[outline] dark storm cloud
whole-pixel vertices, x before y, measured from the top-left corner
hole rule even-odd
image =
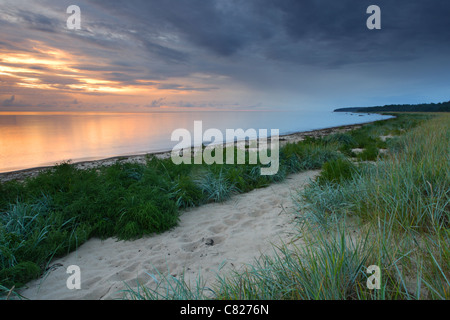
[[[127,72],[134,73],[133,69],[142,69],[143,65],[152,70],[152,78],[168,76],[183,76],[195,71],[201,71],[231,75],[235,70],[227,68],[226,64],[242,57],[300,65],[314,65],[332,67],[364,62],[382,62],[414,59],[425,54],[433,54],[449,47],[450,13],[450,2],[443,0],[428,1],[348,0],[201,0],[120,0],[116,1],[94,0],[80,3],[83,16],[83,31],[69,34],[86,45],[85,52],[100,54],[105,58],[111,58],[114,71],[120,71],[119,59],[114,56],[115,52],[133,47],[143,53],[126,64]],[[14,14],[30,28],[54,32],[61,29],[62,19],[56,20],[39,13],[9,8],[9,15]],[[375,2],[382,9],[382,30],[371,31],[366,28],[367,7]]]
[[[166,1],[146,1],[137,0],[133,1],[121,1],[112,3],[108,1],[96,1],[95,3],[105,9],[110,11],[114,15],[120,15],[129,21],[133,21],[140,26],[138,35],[136,33],[136,38],[140,39],[150,50],[154,49],[155,43],[147,35],[155,35],[167,33],[175,33],[196,45],[210,48],[214,52],[218,54],[228,55],[235,51],[242,43],[241,39],[235,36],[231,30],[237,21],[231,21],[223,16],[215,6],[215,1],[190,0]]]
[[[435,50],[439,47],[447,46],[450,27],[450,2],[443,0],[429,1],[375,1],[382,9],[382,30],[372,32],[366,28],[367,8],[373,1],[335,0],[248,0],[206,1],[202,0],[154,1],[131,0],[122,2],[96,1],[94,3],[125,19],[136,22],[142,26],[141,33],[173,33],[192,46],[205,49],[218,56],[229,57],[242,51],[261,55],[265,58],[296,63],[338,65],[363,61],[409,59],[418,46],[428,45],[422,50]],[[181,52],[174,54],[141,35],[136,35],[150,51],[181,61],[186,58]]]
[[[371,94],[375,87],[378,91],[372,95],[393,95],[395,91],[404,96],[417,91],[408,81],[416,78],[414,86],[431,88],[441,86],[438,92],[443,92],[449,63],[447,57],[450,51],[450,1],[446,0],[374,0],[122,0],[59,0],[26,1],[22,0],[7,0],[0,12],[0,48],[20,52],[33,51],[24,39],[38,40],[48,45],[86,58],[72,67],[101,75],[102,79],[121,82],[125,85],[136,84],[138,80],[145,80],[147,86],[177,91],[210,92],[212,102],[221,90],[238,87],[268,96],[275,92],[282,101],[294,100],[293,105],[307,95],[330,99],[325,103],[336,103],[334,97],[352,95],[355,91],[362,96]],[[82,17],[81,30],[74,32],[65,28],[66,8],[72,4],[80,5]],[[381,30],[367,30],[367,8],[374,4],[381,8]],[[264,98],[257,96],[241,105],[255,105]],[[186,101],[178,105],[191,108],[192,102]],[[46,79],[51,83],[57,83],[56,79]]]
[[[395,61],[399,59],[409,59],[421,46],[423,50],[438,50],[449,45],[448,40],[450,25],[450,20],[448,16],[450,12],[450,2],[442,0],[429,2],[425,1],[375,1],[381,9],[382,15],[382,29],[374,31],[366,29],[366,20],[369,16],[365,11],[373,1],[365,1],[343,0],[339,1],[311,0],[303,1],[287,0],[279,1],[265,0],[268,10],[279,10],[283,12],[282,27],[288,36],[285,43],[281,43],[281,47],[272,51],[272,57],[293,61],[292,54],[297,51],[287,42],[290,40],[295,43],[298,50],[298,63],[306,58],[309,63],[313,62],[329,64],[333,62],[337,64],[355,63],[369,61]],[[283,52],[283,44],[288,49]],[[308,48],[308,43],[313,45]]]
[[[339,0],[174,0],[170,1],[152,0],[120,0],[114,1],[98,0],[80,2],[83,16],[83,27],[81,32],[71,33],[71,36],[89,45],[85,50],[118,50],[131,43],[148,54],[147,59],[157,59],[168,64],[184,64],[188,70],[193,63],[205,68],[198,60],[200,56],[233,59],[235,55],[255,56],[265,59],[298,64],[313,64],[335,66],[370,61],[395,61],[399,59],[411,59],[425,52],[429,54],[449,47],[450,13],[450,2],[446,0],[422,1],[399,0],[395,1],[385,0]],[[59,20],[40,12],[22,9],[9,5],[4,11],[9,17],[13,16],[30,28],[48,32],[60,32],[64,16]],[[366,7],[375,3],[382,8],[382,30],[371,31],[366,28]],[[57,9],[65,8],[59,2]],[[50,7],[51,0],[45,4]]]

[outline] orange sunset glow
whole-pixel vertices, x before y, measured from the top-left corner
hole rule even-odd
[[[97,72],[80,68],[88,58],[75,55],[57,48],[48,47],[43,43],[32,40],[33,46],[30,53],[0,52],[0,75],[4,77],[3,81],[17,88],[38,90],[40,94],[45,95],[53,91],[64,94],[71,101],[102,102],[107,103],[119,99],[111,96],[126,96],[129,101],[141,101],[161,99],[163,97],[176,95],[185,96],[191,93],[187,90],[183,90],[180,86],[177,90],[165,89],[159,89],[157,85],[164,85],[164,81],[157,83],[153,81],[142,79],[136,79],[134,84],[129,84],[107,79]],[[102,100],[96,96],[90,96],[92,94],[103,94]],[[108,67],[99,63],[98,66]]]
[[[316,19],[311,19],[321,10],[313,9],[313,14],[305,16],[306,9],[318,4],[293,4],[292,11],[269,1],[260,7],[251,1],[235,6],[221,0],[215,0],[198,7],[188,1],[138,3],[79,0],[77,4],[61,1],[3,0],[0,14],[0,111],[30,111],[135,112],[224,110],[275,111],[331,110],[341,107],[398,103],[415,103],[432,98],[437,102],[446,100],[448,89],[445,72],[448,65],[448,47],[441,44],[448,42],[442,27],[448,19],[432,20],[427,28],[414,28],[409,24],[398,24],[392,18],[404,12],[388,4],[387,10],[395,13],[384,17],[386,26],[380,30],[368,30],[366,26],[366,5],[359,3],[350,11],[343,6],[334,13],[325,13]],[[71,14],[66,11],[71,4],[80,7],[79,26],[71,28]],[[416,43],[414,39],[427,39],[425,45]],[[438,29],[434,21],[443,21]]]

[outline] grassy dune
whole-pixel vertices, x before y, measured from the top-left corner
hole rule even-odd
[[[389,151],[378,157],[376,162],[358,161],[354,158],[340,158],[331,160],[324,165],[321,175],[304,191],[298,195],[299,227],[299,236],[307,244],[297,247],[287,244],[274,250],[274,255],[264,256],[243,272],[221,277],[213,287],[203,287],[201,280],[192,289],[181,280],[170,277],[162,277],[161,286],[164,290],[127,290],[127,299],[207,299],[212,297],[218,299],[347,299],[450,299],[450,178],[449,154],[450,116],[446,114],[438,117],[401,115],[397,120],[369,125],[360,130],[344,135],[331,136],[324,139],[324,143],[337,142],[340,150],[348,150],[348,143],[355,147],[357,139],[364,137],[366,147],[379,143],[379,135],[402,134],[386,142]],[[372,265],[379,266],[381,273],[380,290],[369,290],[367,284],[370,274],[366,268]]]
[[[446,114],[428,121],[389,143],[389,153],[375,163],[355,163],[340,159],[324,166],[321,176],[299,195],[299,209],[305,213],[300,231],[309,245],[298,249],[279,248],[276,258],[264,257],[249,272],[231,280],[222,280],[221,292],[224,298],[273,299],[450,299],[450,190],[450,116]],[[377,264],[381,269],[381,290],[368,290],[366,267]],[[308,234],[314,234],[314,238],[308,238]],[[358,233],[354,234],[355,222]]]
[[[310,140],[281,148],[280,160],[281,164],[278,174],[271,176],[260,176],[261,164],[229,165],[176,165],[169,159],[148,158],[146,164],[137,164],[118,162],[111,166],[104,166],[93,169],[79,169],[68,163],[63,163],[36,176],[21,182],[13,181],[0,184],[0,290],[7,293],[13,287],[17,288],[46,272],[51,259],[62,256],[72,251],[92,237],[106,238],[113,237],[123,240],[130,240],[169,230],[177,225],[180,212],[184,209],[201,205],[210,202],[220,202],[229,198],[232,194],[246,192],[284,179],[289,173],[320,168],[325,162],[342,156],[338,151],[337,145],[325,145],[321,141]]]
[[[116,162],[113,166],[81,170],[67,163],[22,182],[0,183],[0,290],[6,293],[45,273],[51,259],[68,253],[92,237],[131,239],[166,231],[176,226],[180,212],[186,208],[225,200],[235,193],[247,192],[283,180],[291,173],[323,168],[322,173],[299,197],[299,233],[310,245],[295,249],[289,247],[275,248],[275,258],[264,257],[244,274],[237,274],[218,280],[215,288],[203,288],[200,282],[191,289],[181,279],[165,278],[163,294],[144,288],[138,292],[130,290],[125,293],[128,299],[202,299],[206,298],[237,299],[359,299],[449,298],[449,292],[449,175],[449,115],[435,116],[422,115],[400,115],[395,119],[370,124],[352,132],[320,138],[309,138],[302,142],[285,145],[280,151],[280,170],[276,176],[260,176],[261,165],[175,165],[170,161],[150,157],[145,165]],[[372,291],[367,289],[365,268],[372,264],[380,265],[382,272],[382,290]],[[349,235],[348,220],[358,221],[358,233]],[[309,240],[310,228],[314,231],[315,238]],[[397,136],[385,141],[381,136]]]

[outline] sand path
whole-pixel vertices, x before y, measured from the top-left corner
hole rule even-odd
[[[165,233],[132,241],[124,241],[91,239],[70,254],[51,263],[54,267],[47,275],[45,279],[39,279],[31,282],[20,293],[27,298],[48,300],[59,299],[67,300],[72,299],[82,300],[87,299],[119,299],[123,297],[122,291],[125,287],[125,282],[134,287],[137,279],[142,285],[153,286],[155,281],[147,273],[155,273],[155,269],[178,277],[185,270],[185,279],[194,284],[200,272],[205,281],[210,284],[216,279],[217,273],[223,275],[233,269],[240,270],[263,253],[270,254],[273,249],[272,244],[288,242],[297,236],[292,213],[295,208],[292,197],[319,172],[310,171],[289,176],[286,180],[263,189],[254,190],[248,193],[235,196],[221,204],[214,203],[188,210],[181,215],[179,226]],[[81,290],[69,290],[65,284],[70,275],[66,273],[66,268],[71,265],[78,265],[81,271]]]

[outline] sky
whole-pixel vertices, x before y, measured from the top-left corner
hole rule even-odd
[[[338,0],[44,0],[0,0],[0,111],[85,111],[130,112],[235,110],[294,110],[299,111],[332,110],[338,108],[449,101],[450,94],[450,1],[446,0]],[[370,30],[366,25],[369,5],[377,5],[381,10],[381,29]],[[81,9],[80,30],[67,28],[67,20],[72,16],[66,10],[72,4]]]

